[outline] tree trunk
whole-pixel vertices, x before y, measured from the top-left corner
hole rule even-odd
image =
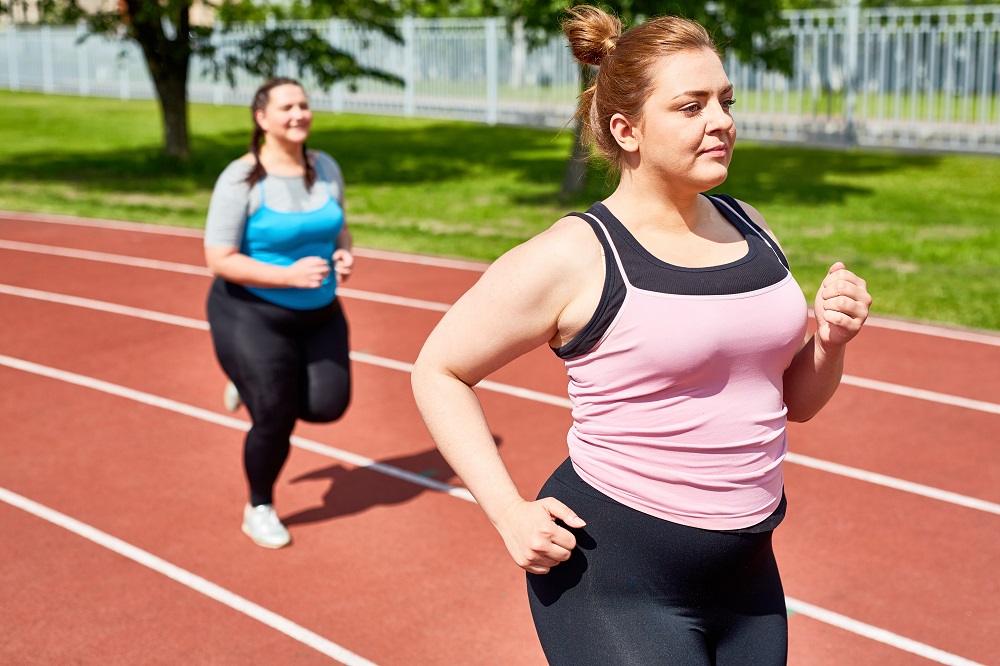
[[[578,118],[574,131],[574,141],[570,157],[565,171],[559,196],[560,201],[565,201],[581,193],[586,185],[586,179],[589,157],[589,147],[584,145],[582,141],[582,134]],[[591,84],[593,77],[590,66],[580,63],[579,70],[580,92],[586,90]]]
[[[565,171],[559,196],[560,201],[568,200],[582,192],[586,184],[586,175],[588,167],[589,148],[582,143],[582,133],[578,122],[574,130],[574,139],[571,154]]]
[[[162,114],[164,134],[164,152],[166,156],[177,159],[186,160],[190,157],[188,121],[188,111],[186,81],[187,67],[185,66],[182,73],[171,69],[165,72],[166,76],[160,81],[155,82]]]
[[[164,131],[164,152],[167,157],[186,161],[190,156],[187,110],[187,92],[186,87],[191,53],[189,9],[190,2],[181,1],[166,7],[140,0],[124,0],[131,36],[140,44],[159,99]],[[172,17],[165,14],[169,8],[176,12]]]

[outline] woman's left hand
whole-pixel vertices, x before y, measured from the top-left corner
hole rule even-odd
[[[844,345],[856,336],[867,318],[872,299],[867,290],[866,282],[847,269],[842,262],[836,262],[830,269],[819,289],[814,304],[814,311],[817,324],[816,340],[828,351]]]
[[[333,254],[333,266],[338,283],[344,282],[349,278],[353,271],[354,263],[354,257],[351,251],[345,248],[337,248]]]

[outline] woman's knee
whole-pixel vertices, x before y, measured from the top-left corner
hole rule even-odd
[[[310,395],[300,414],[301,419],[308,422],[321,423],[326,423],[338,420],[345,414],[350,402],[350,386],[338,392],[330,392],[319,395]]]

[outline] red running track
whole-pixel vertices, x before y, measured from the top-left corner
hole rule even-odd
[[[427,435],[411,399],[407,369],[444,309],[476,281],[483,266],[364,251],[343,299],[352,329],[356,394],[347,416],[333,426],[302,425],[277,491],[278,509],[294,536],[291,548],[272,552],[254,546],[238,529],[244,496],[240,448],[245,415],[224,413],[220,397],[224,379],[214,359],[203,314],[208,282],[197,232],[43,216],[0,214],[0,461],[0,527],[4,555],[0,575],[0,663],[427,664],[544,664],[529,616],[521,573],[478,508],[466,498]],[[875,320],[852,345],[845,384],[819,417],[790,427],[792,453],[785,470],[790,514],[775,536],[789,603],[791,665],[1000,664],[1000,436],[1000,336]],[[532,496],[565,454],[565,375],[556,356],[541,348],[498,372],[480,394],[505,460],[524,495]]]

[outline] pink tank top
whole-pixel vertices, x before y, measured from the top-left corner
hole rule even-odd
[[[744,293],[707,296],[673,295],[639,289],[630,283],[615,245],[604,224],[590,214],[605,235],[627,289],[623,304],[600,342],[593,349],[566,361],[574,422],[568,434],[569,455],[581,479],[614,500],[647,514],[692,527],[717,530],[745,529],[762,521],[778,507],[783,491],[782,461],[786,453],[786,410],[783,400],[783,374],[801,344],[806,330],[806,302],[790,273],[772,286]]]

